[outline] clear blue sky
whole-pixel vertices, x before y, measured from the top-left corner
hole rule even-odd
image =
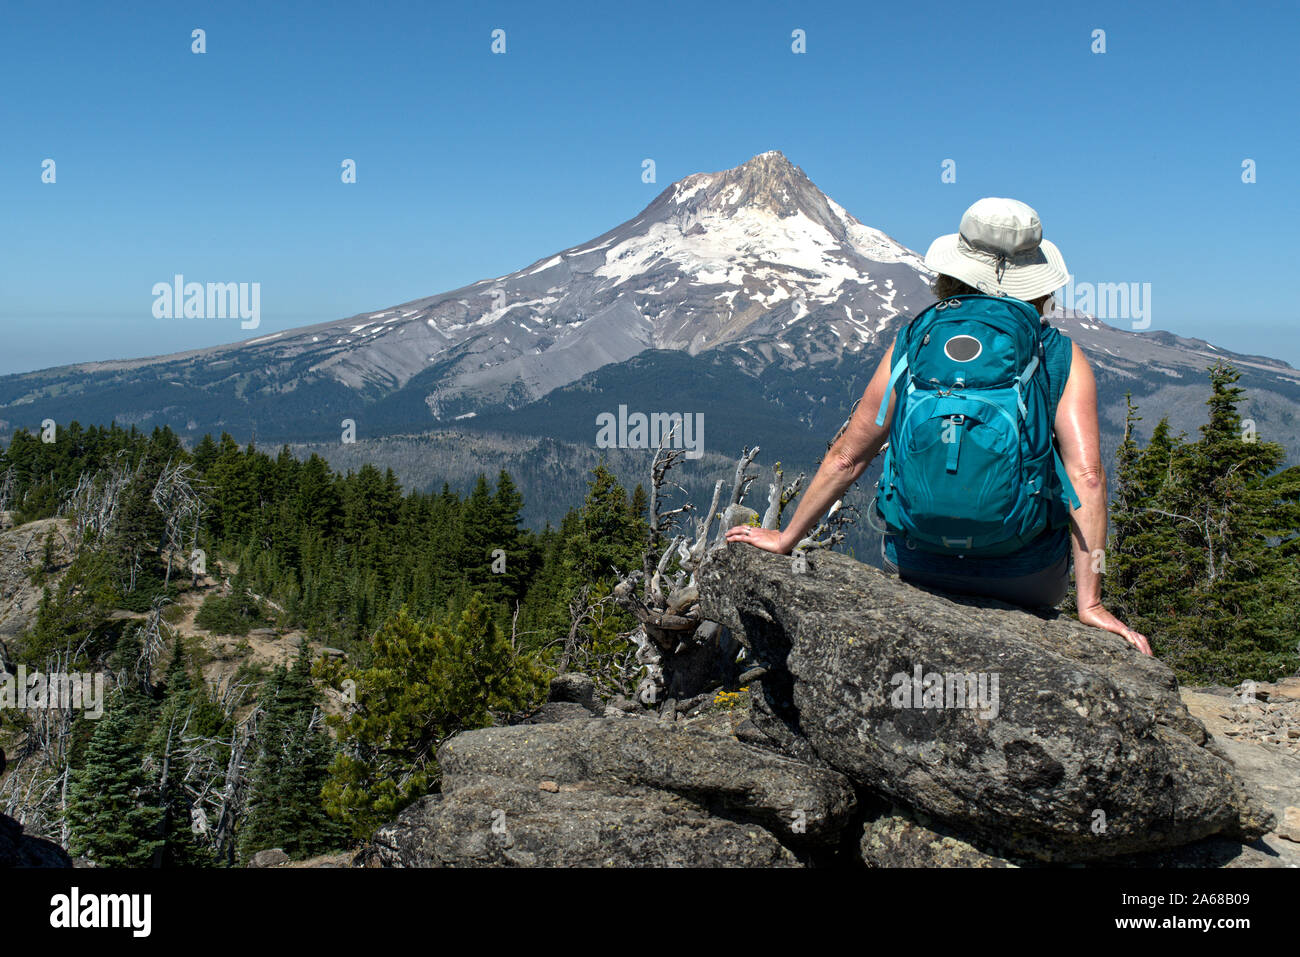
[[[1295,60],[1300,21],[1296,3],[835,3],[123,3],[6,2],[0,10],[0,373],[84,360],[166,353],[355,314],[503,274],[629,219],[675,178],[737,165],[760,151],[778,148],[856,217],[922,252],[978,196],[1009,195],[1035,205],[1077,280],[1152,283],[1153,326],[1300,364],[1300,297],[1294,292],[1300,206]],[[261,282],[263,324],[253,333],[234,320],[155,320],[150,287],[178,273],[195,280]],[[507,54],[490,54],[490,32],[506,29]],[[358,163],[358,184],[340,184],[340,162]],[[207,54],[189,52],[194,27],[207,30]],[[808,53],[790,52],[792,29],[806,30]],[[1257,161],[1258,183],[1241,183],[1242,159]],[[40,183],[43,159],[57,161],[57,184]],[[957,160],[957,183],[940,183],[940,163]],[[1092,29],[1106,30],[1107,53],[1090,52]],[[658,183],[641,182],[641,161],[656,160]]]

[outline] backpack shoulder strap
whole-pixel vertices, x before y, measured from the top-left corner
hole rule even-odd
[[[1080,508],[1081,503],[1065,469],[1064,465],[1053,439],[1052,448],[1055,470],[1062,487],[1062,497],[1069,505],[1072,510]]]
[[[876,426],[883,426],[890,400],[900,379],[906,371],[908,366],[908,350],[912,326],[919,320],[926,310],[923,311],[902,327],[896,337],[892,355],[891,374],[879,408],[875,422]]]
[[[895,390],[897,383],[908,367],[908,360],[907,351],[903,349],[901,357],[894,361],[887,387],[882,398],[876,419],[876,426],[883,426],[886,416],[890,399]]]

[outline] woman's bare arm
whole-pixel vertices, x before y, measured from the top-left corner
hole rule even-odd
[[[1129,628],[1102,606],[1100,569],[1106,544],[1108,499],[1106,475],[1102,465],[1095,379],[1087,359],[1077,343],[1073,343],[1071,371],[1057,409],[1055,431],[1061,458],[1081,505],[1070,513],[1079,620],[1121,635],[1146,654],[1152,654],[1146,637]]]
[[[794,516],[782,530],[754,529],[748,526],[737,526],[727,531],[727,541],[739,540],[777,553],[790,553],[798,542],[807,535],[816,523],[860,476],[886,443],[895,405],[892,395],[883,426],[876,426],[875,420],[889,380],[892,344],[882,358],[850,419],[848,426],[828,451],[812,481],[799,500]]]

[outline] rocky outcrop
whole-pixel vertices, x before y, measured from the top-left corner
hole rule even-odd
[[[1004,868],[1052,867],[1037,859],[1022,857],[1004,857],[997,851],[975,845],[922,814],[897,807],[892,807],[866,819],[863,827],[858,850],[860,863],[869,868],[913,867]],[[1124,855],[1093,862],[1093,866],[1117,868],[1283,868],[1300,866],[1300,852],[1293,850],[1280,835],[1272,834],[1249,844],[1230,838],[1216,836],[1171,849],[1132,855]]]
[[[835,844],[856,810],[855,792],[844,777],[720,735],[689,730],[647,718],[626,716],[487,728],[458,735],[439,750],[443,793],[425,797],[376,834],[358,862],[371,866],[800,866]]]
[[[1251,741],[1276,745],[1300,758],[1300,677],[1290,677],[1274,683],[1245,682],[1234,689],[1219,687],[1203,689],[1202,693],[1212,695],[1221,699],[1223,707],[1216,710],[1216,715],[1223,719],[1216,734],[1223,737],[1240,741]]]
[[[68,541],[71,533],[69,520],[60,518],[33,520],[17,527],[10,527],[13,521],[0,519],[0,643],[23,634],[35,621],[44,587],[48,585],[54,592],[72,558]],[[39,585],[32,577],[32,569],[43,564],[44,543],[47,536],[53,537],[54,565]]]
[[[250,858],[247,864],[248,868],[268,868],[281,866],[290,862],[290,857],[283,849],[274,848],[259,851]]]
[[[988,599],[955,599],[912,586],[837,553],[811,553],[804,563],[734,543],[716,550],[697,574],[704,614],[731,627],[764,672],[753,715],[756,727],[787,752],[843,773],[858,786],[939,821],[962,839],[1031,859],[1055,862],[1091,861],[1185,845],[1214,834],[1252,841],[1272,827],[1273,813],[1242,782],[1180,700],[1174,674],[1161,662],[1141,655],[1113,634],[1060,618],[1048,620]]]
[[[981,850],[922,815],[894,806],[868,818],[864,824],[858,847],[861,863],[874,868],[923,867],[1002,868],[1018,866],[1013,861]]]
[[[6,815],[0,814],[0,868],[15,867],[72,867],[72,861],[64,850],[53,842],[25,834],[21,823]]]
[[[1060,617],[1043,618],[991,600],[953,598],[911,586],[839,554],[816,552],[803,563],[740,545],[717,548],[698,570],[699,598],[708,615],[743,643],[749,694],[662,704],[656,717],[626,699],[602,705],[589,678],[569,674],[554,680],[549,701],[517,724],[462,733],[440,748],[441,792],[423,798],[378,832],[353,863],[371,866],[690,866],[1040,867],[1079,862],[1112,867],[1290,866],[1300,862],[1300,846],[1269,830],[1300,804],[1300,759],[1278,744],[1230,735],[1261,716],[1267,735],[1286,734],[1285,719],[1273,720],[1286,696],[1272,685],[1250,700],[1181,692],[1172,673],[1116,636]]]

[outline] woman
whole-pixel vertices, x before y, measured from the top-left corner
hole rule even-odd
[[[1017,554],[997,558],[957,557],[898,547],[895,535],[883,535],[882,552],[886,568],[908,581],[955,593],[985,595],[1033,608],[1057,605],[1066,595],[1071,551],[1074,561],[1079,621],[1119,634],[1148,656],[1152,654],[1147,639],[1105,609],[1100,598],[1100,577],[1095,558],[1106,545],[1108,489],[1101,459],[1096,388],[1092,371],[1079,346],[1050,326],[1043,335],[1056,445],[1081,505],[1070,513],[1069,526],[1049,527]],[[938,274],[932,287],[937,299],[972,293],[1012,296],[1035,306],[1041,318],[1054,308],[1052,293],[1070,280],[1059,250],[1043,238],[1037,212],[1016,200],[989,198],[978,200],[964,213],[958,233],[940,237],[931,245],[924,262]],[[876,411],[886,396],[892,364],[893,345],[883,357],[845,429],[826,456],[785,530],[770,530],[736,525],[725,537],[778,553],[788,553],[865,470],[887,442],[896,399],[891,393],[883,427],[876,424]]]

